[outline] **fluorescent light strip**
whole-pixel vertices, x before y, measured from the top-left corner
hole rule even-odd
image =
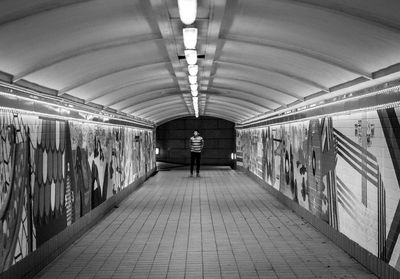
[[[189,65],[193,65],[197,63],[197,51],[195,50],[185,50],[184,52],[186,60]]]
[[[302,112],[306,112],[312,110],[316,108],[321,108],[326,107],[331,105],[349,101],[350,100],[356,100],[368,96],[376,94],[376,95],[392,93],[400,93],[400,86],[395,86],[390,88],[389,88],[364,94],[362,95],[352,96],[353,93],[348,93],[341,96],[337,96],[338,100],[327,103],[321,104],[322,105],[317,105],[317,103],[310,104],[307,108],[300,110],[285,112],[285,114],[294,114]],[[266,119],[257,120],[257,121],[253,123],[250,121],[246,123],[241,123],[241,125],[254,125],[258,123],[275,119],[282,117],[282,114]],[[347,95],[350,97],[346,97],[342,97]]]
[[[198,73],[198,65],[188,65],[188,69],[189,75],[196,76]]]
[[[97,125],[113,127],[126,127],[131,129],[140,131],[141,130],[148,130],[153,131],[153,129],[144,127],[142,128],[134,127],[129,125],[119,124],[114,124],[102,122],[74,118],[72,117],[62,116],[51,114],[20,109],[5,107],[0,106],[0,112],[4,112],[22,114],[28,115],[43,116],[50,118],[62,120],[68,120],[78,122],[86,123],[92,125]]]
[[[194,49],[196,48],[198,33],[197,28],[183,28],[183,40],[185,48],[186,49]]]
[[[197,82],[197,76],[195,76],[189,75],[188,77],[190,85],[191,84],[196,84]]]
[[[238,127],[237,129],[243,130],[258,129],[262,129],[266,127],[270,127],[279,126],[285,124],[289,124],[296,123],[309,120],[323,118],[329,116],[335,116],[346,115],[363,112],[366,111],[374,111],[382,109],[393,108],[395,108],[400,107],[400,101],[397,101],[392,103],[374,106],[356,109],[345,111],[330,113],[322,115],[306,117],[306,118],[299,119],[270,124],[258,126],[256,127],[242,128]],[[249,124],[252,125],[254,124]]]
[[[178,0],[178,4],[179,14],[181,20],[184,24],[188,25],[193,24],[195,20],[197,15],[197,1],[195,0]]]
[[[47,105],[52,105],[58,107],[67,107],[59,104],[38,100],[38,96],[39,97],[52,101],[57,102],[62,102],[68,105],[70,109],[78,112],[89,113],[99,115],[103,115],[101,114],[89,112],[91,109],[95,110],[98,108],[91,107],[89,106],[90,109],[86,110],[72,109],[74,104],[77,105],[83,105],[80,103],[75,104],[75,103],[63,98],[41,93],[25,88],[20,87],[15,85],[6,83],[0,80],[0,84],[10,90],[11,92],[0,91],[0,94],[11,96],[26,100],[33,101]],[[153,125],[152,121],[138,118],[140,117],[132,116],[117,115],[110,112],[104,112],[113,117],[113,119],[125,121],[142,125]],[[25,93],[33,95],[32,98],[28,97],[16,95],[13,91]],[[127,117],[128,119],[122,118]],[[135,120],[130,119],[134,118]]]
[[[191,91],[197,91],[198,89],[198,84],[190,84],[190,87]]]
[[[82,113],[92,115],[100,118],[104,118],[106,117],[111,118],[116,120],[129,122],[136,125],[140,125],[149,126],[149,123],[143,122],[139,121],[141,120],[134,121],[127,119],[120,118],[116,117],[109,113],[103,114],[95,113],[70,107],[73,104],[68,104],[68,106],[64,106],[59,104],[52,103],[32,98],[21,96],[16,95],[16,94],[0,91],[0,95],[3,95],[9,97],[14,97],[20,99],[26,100],[32,102],[43,104],[48,106],[52,106],[57,108],[72,111],[70,110],[75,111],[79,113]],[[81,119],[74,118],[70,118],[77,121],[81,121]],[[62,100],[60,100],[55,99],[53,100],[62,102]],[[48,114],[50,115],[54,116],[56,115]],[[96,122],[99,123],[103,123],[101,122]]]

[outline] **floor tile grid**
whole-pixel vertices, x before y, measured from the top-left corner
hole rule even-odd
[[[222,208],[226,214],[221,214],[225,227],[228,237],[231,248],[231,252],[235,261],[237,269],[237,276],[240,278],[259,278],[256,268],[248,250],[245,244],[245,240],[238,227],[234,216],[236,211],[232,210],[232,201],[228,195],[227,197],[224,193],[225,187],[226,189],[225,181],[220,182],[220,174],[215,177],[215,185],[219,185],[217,187],[213,187],[214,193],[215,198],[216,196],[216,203],[220,213]]]
[[[158,185],[149,183],[149,187],[150,195],[149,199],[141,197],[147,192],[141,190],[138,194],[139,202],[135,205],[135,199],[130,200],[126,203],[121,204],[120,206],[122,210],[127,209],[131,213],[126,215],[126,218],[117,222],[114,230],[110,229],[102,239],[102,242],[99,249],[99,257],[93,259],[85,273],[89,274],[94,268],[94,278],[110,278],[115,275],[116,272],[123,273],[129,277],[133,269],[132,265],[136,263],[137,258],[139,257],[132,246],[134,242],[140,235],[140,231],[143,230],[152,213],[154,208],[158,205],[158,201],[161,199],[163,194],[161,185]],[[122,227],[117,225],[120,223],[126,223],[121,232],[116,229]]]
[[[161,197],[165,197],[160,201],[158,200],[155,206],[151,210],[149,217],[144,224],[143,230],[139,231],[131,247],[139,248],[138,259],[133,268],[133,273],[129,276],[132,278],[148,278],[151,270],[154,265],[154,262],[161,239],[161,234],[165,227],[165,222],[162,217],[164,209],[170,207],[171,199],[175,199],[177,195],[176,191],[180,190],[176,186],[169,190],[169,185],[160,181],[158,182],[163,184]],[[165,279],[166,274],[164,276]]]
[[[264,264],[269,263],[264,269],[264,273],[262,277],[267,276],[272,276],[270,268],[274,271],[275,275],[279,277],[292,278],[310,278],[315,277],[305,265],[299,265],[298,260],[294,253],[296,251],[290,247],[286,241],[288,232],[278,232],[273,242],[269,236],[272,227],[278,229],[284,224],[275,224],[275,226],[268,224],[270,215],[265,216],[263,210],[258,208],[253,201],[258,199],[257,197],[261,196],[265,193],[261,192],[249,193],[247,185],[249,181],[240,181],[239,185],[243,185],[241,190],[235,189],[231,187],[226,188],[224,192],[230,194],[235,205],[234,209],[242,214],[238,218],[239,223],[238,227],[244,234],[248,233],[253,235],[257,243],[249,243],[252,247],[259,246],[262,250],[267,261]],[[267,212],[273,214],[274,210],[267,208]],[[259,268],[262,268],[263,264],[260,260],[258,264]],[[249,230],[249,232],[245,232],[244,228]],[[290,264],[294,262],[294,267]],[[295,270],[301,267],[301,270]],[[233,187],[238,187],[237,184]]]
[[[219,180],[218,184],[223,186],[220,190],[222,196],[224,196],[224,200],[230,201],[227,204],[235,225],[235,230],[237,230],[241,237],[243,244],[245,250],[246,248],[246,253],[240,253],[246,255],[247,261],[251,261],[252,267],[257,274],[252,274],[253,277],[268,278],[277,278],[271,263],[269,261],[268,257],[265,256],[266,252],[261,244],[264,242],[271,243],[264,232],[256,234],[254,227],[254,216],[250,215],[246,216],[236,202],[242,197],[236,193],[231,193],[230,190],[237,183],[237,179],[231,180],[226,180],[219,176]],[[245,270],[244,274],[248,277],[249,276],[249,272]],[[243,191],[243,187],[238,187],[241,189],[234,189],[236,190]],[[243,206],[247,205],[243,202]],[[242,258],[239,262],[243,262]]]
[[[184,278],[187,267],[188,252],[190,227],[191,204],[193,188],[189,186],[192,183],[190,178],[185,177],[185,172],[178,172],[174,174],[177,176],[175,179],[181,178],[184,183],[180,184],[184,187],[184,193],[182,197],[182,202],[181,211],[179,212],[179,216],[177,228],[169,266],[168,271],[167,278]]]
[[[236,217],[239,231],[245,236],[245,244],[251,252],[250,254],[256,262],[255,264],[257,268],[260,278],[274,278],[282,272],[287,277],[293,276],[293,271],[281,255],[275,244],[269,236],[268,231],[263,229],[260,223],[260,217],[261,213],[254,212],[255,208],[253,203],[251,202],[263,193],[249,194],[246,195],[247,185],[242,183],[236,176],[233,179],[229,178],[225,183],[233,185],[224,189],[225,195],[231,195],[230,199],[232,200],[232,210],[237,211]],[[267,220],[264,220],[264,224],[269,227]],[[230,183],[232,179],[236,180],[235,184]],[[232,192],[233,189],[237,192]]]
[[[241,278],[240,273],[239,265],[237,257],[237,252],[240,240],[232,227],[232,221],[227,212],[226,202],[220,192],[221,185],[218,185],[215,174],[206,181],[206,187],[209,194],[213,197],[211,200],[211,213],[214,223],[213,223],[216,228],[216,237],[218,254],[221,267],[221,272],[222,278]]]
[[[177,232],[178,229],[180,216],[182,212],[183,203],[186,192],[187,187],[184,187],[185,181],[183,180],[178,180],[172,185],[165,185],[165,187],[172,187],[171,192],[173,191],[173,195],[170,196],[171,200],[173,198],[172,204],[169,211],[163,215],[168,215],[166,219],[155,257],[152,264],[150,272],[148,278],[167,278],[169,270],[171,264],[172,254],[176,240]],[[185,263],[183,260],[177,263],[182,267]],[[185,188],[185,190],[182,194],[181,188]],[[179,215],[176,219],[175,215]]]
[[[182,213],[184,212],[185,204],[185,199],[187,205],[187,195],[188,187],[186,187],[187,180],[181,179],[176,185],[175,187],[178,192],[178,196],[174,203],[174,208],[176,208],[172,212],[177,214],[170,214],[169,221],[169,226],[171,227],[168,238],[171,239],[167,242],[169,243],[167,248],[169,255],[168,260],[168,264],[166,270],[166,276],[163,278],[183,278],[185,270],[186,262],[186,254],[187,240],[183,239],[182,236],[187,236],[187,230],[188,230],[186,225],[187,221]],[[184,229],[181,227],[184,226]],[[184,243],[184,246],[181,244]],[[172,243],[168,242],[172,241]]]
[[[96,232],[96,240],[83,238],[83,243],[77,242],[72,251],[68,250],[67,257],[54,263],[61,272],[57,275],[43,278],[200,278],[300,278],[375,278],[362,267],[303,220],[294,214],[247,176],[234,171],[210,171],[206,170],[201,178],[188,178],[185,172],[179,171],[165,172],[146,182],[142,191],[138,191],[127,199],[102,222],[92,230]]]
[[[203,274],[204,278],[223,278],[221,260],[223,250],[220,242],[219,244],[217,240],[219,236],[216,235],[222,230],[218,227],[222,222],[217,222],[222,217],[213,215],[212,201],[214,200],[215,196],[210,195],[208,179],[204,179],[203,183],[203,187],[200,187],[200,202],[202,217],[201,221],[202,231],[203,270]],[[226,234],[225,226],[223,226],[224,231]]]
[[[76,273],[88,266],[91,268],[94,266],[90,265],[90,260],[94,258],[99,252],[99,247],[102,243],[99,242],[99,236],[105,232],[114,219],[118,218],[121,214],[120,210],[114,210],[103,219],[100,222],[87,232],[78,240],[73,244],[63,253],[62,257],[57,258],[54,265],[50,265],[37,275],[38,278],[47,271],[46,277],[53,278],[60,276],[63,274],[68,274],[69,278],[73,278],[74,273]],[[139,193],[138,195],[131,195],[124,203],[130,202],[128,200],[134,201],[142,199]],[[155,197],[153,192],[146,191],[145,197],[149,200]],[[131,211],[135,211],[134,207]],[[94,273],[91,269],[90,273]],[[157,193],[157,190],[153,191]]]
[[[298,229],[305,226],[297,226],[305,223],[296,215],[287,210],[279,210],[280,215],[279,218],[282,222],[282,224],[286,226],[285,219],[293,220],[298,219],[293,224],[298,227],[296,231],[292,230],[293,231],[292,236],[294,239],[294,243],[298,246],[300,246],[300,249],[296,249],[295,253],[297,253],[299,257],[304,257],[308,249],[309,252],[307,256],[313,255],[313,262],[315,258],[320,264],[317,268],[319,273],[323,274],[325,277],[327,271],[331,271],[334,275],[338,273],[343,274],[343,269],[346,268],[346,265],[355,266],[359,267],[360,265],[353,259],[352,259],[336,246],[332,242],[328,241],[326,237],[321,234],[316,232],[309,224],[305,224],[314,231],[314,237],[306,239],[305,238],[301,239],[302,234],[298,232],[302,230]],[[333,264],[340,264],[341,269],[330,269],[326,268]],[[332,258],[329,252],[333,250],[336,255],[335,258]],[[290,239],[285,238],[286,242],[290,243]],[[339,261],[337,257],[338,253],[341,256]],[[261,203],[265,203],[264,199],[260,199]],[[303,241],[307,244],[306,246],[302,245]],[[321,243],[322,243],[324,247],[321,250]]]
[[[189,179],[188,187],[191,194],[190,199],[189,222],[189,226],[187,247],[186,252],[186,257],[185,278],[203,278],[203,268],[202,245],[202,231],[200,221],[201,223],[201,215],[199,197],[199,186],[201,181],[198,177],[193,179]]]
[[[292,235],[290,231],[285,228],[285,224],[282,222],[275,222],[272,226],[270,225],[264,226],[269,223],[268,221],[271,217],[270,212],[273,216],[275,210],[271,210],[270,206],[266,206],[266,208],[262,208],[256,207],[262,214],[266,209],[269,214],[263,218],[258,217],[254,214],[255,210],[249,210],[258,221],[258,225],[262,227],[267,234],[271,232],[271,227],[277,230],[273,233],[277,234],[276,237],[280,237],[279,241],[276,246],[276,238],[274,242],[274,246],[275,254],[277,253],[283,257],[277,261],[284,264],[288,266],[295,275],[296,273],[294,269],[298,268],[297,262],[300,257],[296,255],[296,250],[300,250],[304,253],[307,248],[305,247],[294,247],[297,249],[292,249],[290,244],[291,240],[295,238],[295,235]],[[301,272],[296,272],[302,274],[304,277],[308,276],[312,276],[312,274],[307,274],[308,270],[301,269]],[[254,202],[261,193],[257,192],[255,196],[252,196],[250,200],[254,203]],[[249,206],[245,204],[244,208],[238,207],[242,210]],[[284,273],[284,270],[279,271]],[[290,268],[292,264],[294,267]],[[265,206],[265,200],[264,203]]]
[[[277,220],[280,220],[280,225],[275,223],[274,227],[286,227],[290,233],[283,234],[280,232],[285,242],[298,247],[293,251],[298,259],[305,258],[303,262],[304,266],[310,265],[310,262],[314,263],[312,271],[316,277],[323,276],[327,276],[341,278],[345,275],[345,278],[357,278],[359,269],[366,273],[362,275],[362,278],[377,278],[373,274],[369,274],[369,272],[352,258],[326,238],[325,236],[315,230],[311,225],[307,223],[287,208],[282,209],[279,201],[273,198],[261,194],[266,191],[260,187],[259,188],[247,187],[249,188],[241,193],[253,193],[257,194],[251,200],[259,203],[267,209],[267,211],[275,215]],[[304,270],[296,262],[296,258],[291,257],[288,262],[288,266],[293,265],[298,271],[299,276],[306,278]],[[267,201],[279,210],[277,215],[266,203]],[[242,185],[248,185],[247,177],[244,176],[239,179],[244,180]],[[339,265],[340,268],[333,269],[329,268],[333,265]],[[287,223],[293,224],[288,227]],[[323,249],[320,248],[323,243]],[[357,270],[354,272],[351,270]]]
[[[105,262],[109,263],[109,255],[106,254],[104,250],[107,242],[110,238],[114,237],[114,233],[110,233],[110,228],[116,228],[119,226],[111,225],[112,221],[119,217],[124,212],[127,210],[137,214],[139,216],[150,202],[154,202],[155,198],[159,193],[158,187],[152,187],[150,183],[149,188],[144,191],[138,191],[123,202],[118,210],[114,210],[111,214],[107,216],[92,230],[86,233],[84,239],[87,237],[93,240],[89,246],[84,241],[82,244],[86,254],[92,250],[93,254],[85,259],[91,259],[79,273],[79,277],[94,277],[96,273]],[[66,278],[73,278],[73,274],[70,274],[70,267],[63,270],[62,275],[67,274]],[[135,228],[136,228],[137,223],[132,221],[125,223]],[[66,257],[66,263],[70,262],[71,268],[75,263]],[[98,230],[100,235],[93,236],[92,232]],[[116,241],[114,240],[107,245],[115,245]],[[138,211],[135,210],[141,206],[142,206],[142,210]],[[131,203],[135,205],[134,207],[130,207]],[[74,252],[70,248],[68,251]],[[138,203],[134,203],[137,199]],[[71,246],[77,248],[77,247]]]

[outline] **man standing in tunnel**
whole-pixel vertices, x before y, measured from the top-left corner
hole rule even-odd
[[[200,168],[201,152],[203,148],[204,145],[204,141],[197,130],[194,130],[194,134],[190,139],[191,162],[190,171],[190,176],[193,176],[194,163],[196,160],[196,174],[198,178],[200,175]]]

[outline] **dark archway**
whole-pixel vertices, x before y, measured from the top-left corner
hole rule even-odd
[[[200,134],[205,140],[205,146],[202,153],[202,164],[207,165],[232,165],[231,153],[235,151],[235,123],[223,119],[211,117],[184,117],[167,122],[157,127],[156,133],[157,137],[157,147],[161,150],[156,160],[163,162],[182,164],[186,165],[190,163],[189,140],[195,129],[199,130]]]

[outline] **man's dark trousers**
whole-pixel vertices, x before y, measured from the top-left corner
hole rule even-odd
[[[195,161],[196,161],[196,173],[199,174],[200,168],[201,153],[199,152],[191,152],[191,162],[190,173],[193,174],[193,170]]]

